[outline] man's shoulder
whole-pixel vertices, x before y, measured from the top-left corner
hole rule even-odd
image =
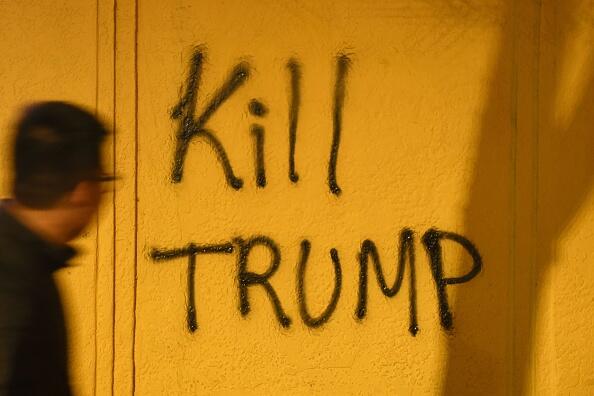
[[[32,247],[28,242],[29,238],[22,224],[11,215],[6,207],[5,202],[0,200],[0,262],[6,264],[16,260],[17,261],[30,257],[32,252]]]
[[[22,321],[21,317],[29,311],[32,293],[34,292],[36,275],[31,270],[28,259],[24,257],[18,242],[0,223],[0,305],[2,305],[2,309],[0,309],[0,318],[4,322],[3,325],[7,325],[12,320]]]
[[[29,262],[21,256],[20,258],[15,254],[15,250],[12,245],[15,241],[8,235],[0,230],[0,329],[21,329],[30,325],[35,304],[35,297],[38,281],[38,274],[31,270],[31,266]]]
[[[16,237],[0,222],[0,283],[5,283],[1,281],[13,281],[16,279],[20,279],[24,280],[32,275],[35,267],[31,265],[32,257],[32,252]]]

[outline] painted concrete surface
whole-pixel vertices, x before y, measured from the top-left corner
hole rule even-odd
[[[307,394],[592,394],[594,390],[592,323],[594,300],[594,160],[594,90],[592,70],[594,6],[590,0],[517,2],[507,1],[256,1],[77,1],[0,2],[2,42],[0,113],[3,143],[9,142],[10,121],[21,104],[35,100],[63,98],[95,109],[114,130],[105,150],[106,164],[121,176],[106,198],[97,220],[78,243],[83,252],[74,266],[60,275],[69,315],[73,382],[80,395]],[[9,157],[3,156],[2,192],[9,193]]]

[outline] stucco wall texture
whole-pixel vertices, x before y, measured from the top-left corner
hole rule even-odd
[[[78,395],[311,394],[594,395],[594,2],[590,0],[282,1],[0,0],[0,113],[2,147],[6,148],[17,109],[32,100],[70,100],[96,110],[114,131],[105,146],[106,166],[121,177],[107,193],[97,220],[77,242],[82,252],[72,267],[59,274],[70,328],[72,382]],[[381,293],[373,257],[360,254],[365,239],[376,245],[387,285]],[[2,153],[2,192],[9,195],[10,157]],[[242,188],[227,179],[221,158],[223,151]],[[361,260],[368,257],[367,292],[362,287]],[[174,178],[176,146],[188,149],[177,157],[183,176]],[[253,115],[248,105],[255,98],[268,111]],[[367,298],[364,318],[357,309],[365,293]],[[292,162],[298,179],[290,177]],[[206,251],[217,244],[222,251]]]

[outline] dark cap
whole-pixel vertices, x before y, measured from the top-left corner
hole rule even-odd
[[[64,102],[52,101],[36,103],[26,108],[16,127],[16,135],[14,147],[14,159],[15,167],[14,190],[17,200],[26,205],[39,208],[51,206],[80,182],[84,180],[106,181],[113,180],[113,176],[103,174],[101,163],[101,144],[108,131],[95,115],[79,106]]]

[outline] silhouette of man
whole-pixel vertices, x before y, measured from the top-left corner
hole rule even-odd
[[[62,305],[53,277],[55,271],[65,266],[76,253],[67,243],[80,234],[96,212],[101,197],[101,182],[111,179],[102,174],[100,148],[106,132],[104,126],[89,112],[71,104],[60,102],[44,102],[32,105],[26,109],[17,124],[13,155],[14,166],[13,199],[3,200],[0,205],[0,395],[70,395],[70,389],[67,370],[67,342]]]

